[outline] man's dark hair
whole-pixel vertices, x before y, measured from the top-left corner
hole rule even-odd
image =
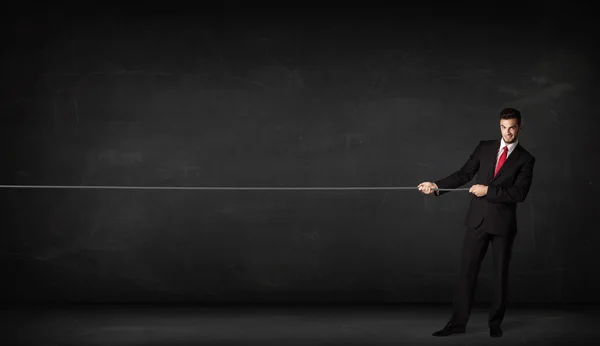
[[[520,127],[521,123],[521,114],[517,109],[511,108],[504,108],[500,113],[500,119],[517,119],[518,124]]]

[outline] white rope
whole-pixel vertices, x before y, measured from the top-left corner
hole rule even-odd
[[[0,188],[31,189],[118,189],[141,190],[418,190],[418,187],[206,187],[184,186],[97,186],[85,185],[81,186],[75,185],[0,185]],[[458,188],[454,189],[433,189],[431,190],[444,191],[468,191],[470,188]]]

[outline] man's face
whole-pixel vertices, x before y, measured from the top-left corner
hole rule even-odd
[[[517,140],[518,134],[521,128],[518,124],[517,119],[500,119],[500,127],[503,138],[506,143],[511,143]]]

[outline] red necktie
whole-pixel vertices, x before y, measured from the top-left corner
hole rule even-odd
[[[495,177],[502,166],[506,160],[507,156],[508,147],[506,146],[502,149],[504,149],[499,159],[494,176]]]

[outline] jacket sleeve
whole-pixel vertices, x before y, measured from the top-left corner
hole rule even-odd
[[[457,188],[471,181],[479,169],[480,165],[480,154],[483,141],[480,141],[477,146],[471,154],[468,159],[462,166],[459,170],[444,178],[433,182],[440,188]],[[435,191],[435,196],[440,196],[450,191]]]
[[[533,171],[536,159],[533,156],[527,163],[523,165],[517,176],[514,184],[510,187],[499,186],[492,184],[489,185],[487,194],[483,198],[492,203],[513,203],[522,202],[526,199],[532,183]]]

